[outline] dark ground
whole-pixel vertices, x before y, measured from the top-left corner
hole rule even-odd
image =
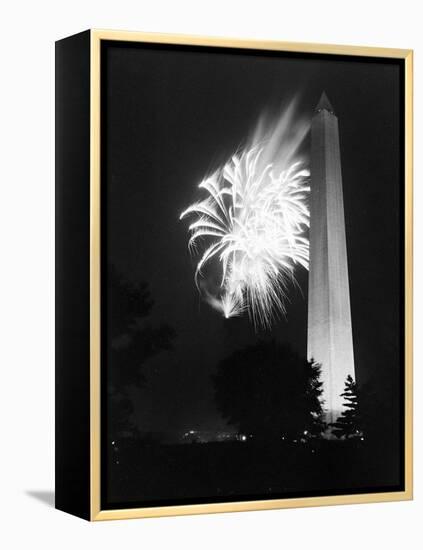
[[[180,504],[222,501],[260,499],[400,490],[398,464],[393,464],[394,453],[379,443],[373,445],[358,440],[338,441],[321,440],[307,443],[277,443],[270,446],[256,442],[195,443],[183,445],[160,445],[153,442],[133,441],[119,442],[109,465],[109,485],[108,506],[125,503],[129,506],[143,505]]]

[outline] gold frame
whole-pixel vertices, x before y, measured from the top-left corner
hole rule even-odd
[[[134,518],[273,509],[408,500],[412,499],[413,468],[412,455],[412,357],[413,335],[412,328],[413,318],[412,307],[413,217],[412,194],[413,160],[413,130],[412,126],[413,98],[413,50],[268,41],[258,41],[192,36],[104,30],[91,30],[90,118],[90,322],[90,521]],[[165,44],[243,48],[309,53],[396,58],[403,59],[405,64],[405,278],[405,483],[405,490],[396,492],[254,501],[125,509],[101,510],[100,489],[100,253],[100,58],[100,45],[102,40],[157,43]]]

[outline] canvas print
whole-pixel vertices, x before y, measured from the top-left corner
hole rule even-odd
[[[404,422],[404,252],[403,248],[404,174],[403,66],[399,60],[184,46],[104,42],[102,47],[101,140],[102,337],[101,342],[102,508],[152,506],[382,492],[403,490]]]

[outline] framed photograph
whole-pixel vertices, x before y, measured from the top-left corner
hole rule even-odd
[[[92,30],[56,42],[56,349],[56,507],[91,521],[95,520],[412,499],[412,52],[407,50],[253,41]]]

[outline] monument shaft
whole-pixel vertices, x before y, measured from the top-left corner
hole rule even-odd
[[[310,257],[308,315],[308,343],[307,356],[322,366],[323,398],[327,422],[334,422],[342,411],[344,399],[339,395],[343,392],[347,375],[355,376],[347,254],[338,124],[338,120],[325,94],[323,94],[312,120],[311,135],[311,188],[310,221]]]

